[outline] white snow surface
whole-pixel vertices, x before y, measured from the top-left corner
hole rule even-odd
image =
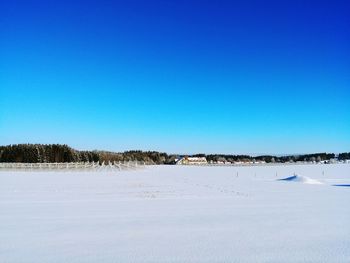
[[[350,185],[350,163],[329,165],[286,165],[239,167],[197,167],[175,166],[152,166],[143,170],[115,172],[0,172],[0,262],[8,263],[31,262],[338,262],[350,262],[350,187],[338,187]],[[294,174],[305,176],[322,184],[293,183],[280,180]]]

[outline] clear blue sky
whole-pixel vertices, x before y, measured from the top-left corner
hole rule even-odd
[[[64,143],[78,149],[102,149],[120,151],[131,149],[158,150],[174,153],[248,153],[252,154],[273,153],[306,153],[318,151],[342,152],[350,149],[350,1],[131,1],[11,1],[0,2],[0,145],[19,143]]]

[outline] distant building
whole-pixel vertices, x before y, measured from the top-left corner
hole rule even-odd
[[[257,160],[257,161],[252,162],[255,164],[266,164],[266,161],[261,160]]]
[[[184,157],[180,159],[176,162],[176,164],[181,165],[201,165],[206,164],[208,163],[205,157]]]

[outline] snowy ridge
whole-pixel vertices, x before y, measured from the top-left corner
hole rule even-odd
[[[323,183],[317,180],[309,178],[309,177],[298,175],[294,175],[283,179],[279,179],[279,181],[287,181],[298,182],[306,184],[319,184],[317,185],[323,184]]]

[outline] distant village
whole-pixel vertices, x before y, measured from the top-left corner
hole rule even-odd
[[[185,156],[175,160],[175,165],[255,165],[271,163],[276,163],[275,160],[268,162],[264,160],[247,159],[234,161],[235,160],[226,160],[225,157],[222,157],[217,160],[212,160],[208,161],[206,157],[191,157]],[[321,157],[315,158],[317,157],[312,157],[311,160],[295,161],[292,159],[282,163],[308,164],[324,164],[345,163],[350,163],[350,159],[342,159],[340,160],[336,157],[325,160],[322,160]]]

